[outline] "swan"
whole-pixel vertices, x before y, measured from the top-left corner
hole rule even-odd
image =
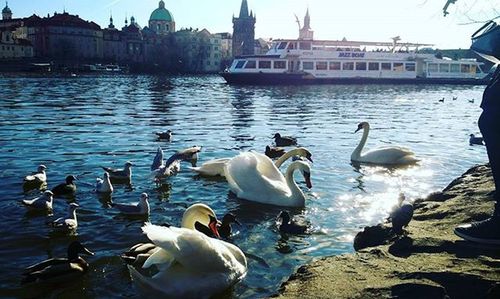
[[[143,268],[148,268],[156,264],[159,271],[151,277],[145,276],[133,267],[128,265],[132,278],[140,288],[171,298],[209,298],[224,291],[240,281],[247,275],[247,261],[243,252],[236,245],[217,239],[208,237],[198,231],[187,228],[168,227],[158,226],[147,223],[141,228],[147,236],[159,249],[145,261]]]
[[[22,284],[43,282],[48,283],[58,283],[73,280],[88,271],[89,265],[84,259],[79,256],[79,252],[88,255],[94,255],[94,254],[77,241],[73,241],[68,247],[67,254],[67,258],[51,258],[28,267],[24,269]]]
[[[53,194],[50,190],[46,190],[42,195],[36,198],[29,200],[23,200],[22,203],[28,208],[34,210],[39,210],[52,211],[53,201]]]
[[[96,192],[99,193],[111,193],[115,190],[114,189],[110,181],[109,174],[110,173],[104,172],[104,176],[103,179],[99,178],[96,179]]]
[[[108,167],[103,167],[101,166],[105,171],[109,173],[111,179],[118,180],[124,180],[131,181],[132,171],[131,167],[134,165],[129,161],[127,161],[124,165],[124,169],[116,169]]]
[[[293,174],[295,170],[299,170],[304,177],[308,188],[312,187],[310,176],[310,166],[306,162],[300,161],[292,162],[287,169],[285,177],[267,156],[254,152],[241,153],[230,161],[225,167],[226,178],[229,184],[230,190],[240,198],[261,203],[281,206],[296,207],[305,207],[305,196],[293,179]]]
[[[201,165],[201,167],[192,167],[191,169],[201,175],[206,176],[218,176],[225,177],[224,169],[226,165],[232,158],[221,158],[208,161]],[[301,156],[306,158],[313,163],[311,152],[305,148],[301,147],[290,150],[287,152],[274,162],[277,168],[280,168],[283,163],[291,157],[296,156]]]
[[[76,185],[73,181],[77,180],[75,176],[71,175],[70,175],[66,177],[65,182],[60,184],[56,186],[52,189],[50,190],[52,191],[54,196],[71,196],[75,194],[76,190]]]
[[[148,200],[149,197],[147,193],[142,193],[141,196],[140,201],[137,203],[132,204],[118,203],[111,203],[111,206],[119,210],[120,213],[128,215],[149,215],[150,211],[150,208]]]
[[[354,162],[365,163],[389,165],[395,165],[410,164],[415,163],[419,161],[411,150],[400,147],[385,147],[369,151],[363,154],[361,152],[367,140],[369,132],[370,127],[368,122],[361,122],[358,127],[355,133],[362,129],[363,129],[363,134],[360,142],[354,150],[351,155],[351,160]]]

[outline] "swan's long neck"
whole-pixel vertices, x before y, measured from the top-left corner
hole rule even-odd
[[[363,130],[363,134],[359,144],[358,145],[354,150],[352,153],[351,158],[351,160],[357,160],[360,158],[361,154],[361,152],[366,143],[368,137],[369,131],[369,126],[364,126]]]
[[[301,151],[301,150],[297,148],[287,152],[283,155],[275,162],[275,166],[278,168],[280,168],[283,163],[290,158],[296,155],[300,155]]]
[[[286,182],[292,193],[291,197],[294,200],[302,201],[300,203],[302,206],[305,202],[305,197],[302,191],[298,186],[295,181],[293,177],[294,172],[298,169],[298,164],[294,163],[292,163],[287,169],[285,176]]]
[[[199,222],[207,226],[210,221],[210,215],[216,218],[214,211],[208,206],[199,204],[195,204],[187,209],[184,213],[182,220],[181,227],[192,229],[195,230],[195,222]]]

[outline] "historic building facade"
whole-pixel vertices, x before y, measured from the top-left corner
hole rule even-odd
[[[157,34],[160,35],[165,35],[175,32],[175,22],[173,17],[171,13],[165,8],[165,4],[163,0],[159,1],[159,7],[152,12],[150,16],[149,23],[149,28]]]
[[[255,25],[256,18],[251,10],[249,14],[247,1],[243,0],[241,6],[239,15],[238,19],[233,16],[233,29],[232,52],[233,56],[244,55],[250,55],[254,54]]]

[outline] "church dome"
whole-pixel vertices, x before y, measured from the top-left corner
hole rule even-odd
[[[165,7],[165,4],[163,0],[159,1],[159,7],[152,12],[149,21],[159,21],[174,22],[173,16],[171,14]]]
[[[7,6],[7,3],[6,6],[3,8],[2,13],[12,13],[11,9]]]

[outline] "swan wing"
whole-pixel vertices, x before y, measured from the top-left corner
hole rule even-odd
[[[362,154],[362,158],[364,161],[376,163],[390,164],[402,162],[410,162],[412,159],[415,163],[419,159],[414,158],[414,154],[411,150],[401,147],[384,147],[382,148],[378,148],[367,152]]]
[[[282,181],[280,180],[284,179],[283,175],[270,158],[263,154],[258,153],[256,152],[252,152],[252,153],[256,158],[258,162],[257,168],[262,175],[271,180]]]

